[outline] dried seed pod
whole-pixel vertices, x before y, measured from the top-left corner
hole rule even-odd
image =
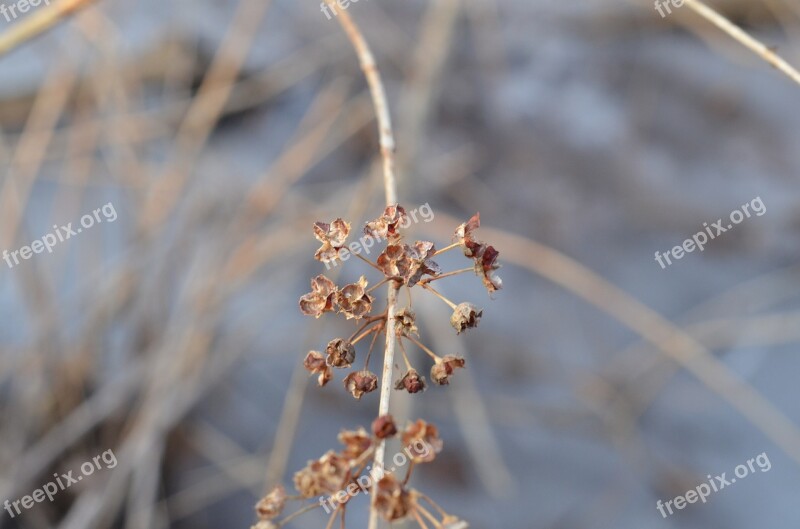
[[[408,227],[407,224],[408,219],[405,210],[398,204],[394,204],[386,207],[382,215],[373,221],[367,222],[363,232],[367,235],[379,239],[387,239],[391,241],[399,240],[401,236],[399,232],[400,228]]]
[[[370,313],[372,309],[372,298],[366,292],[366,288],[368,283],[363,275],[357,283],[349,284],[344,287],[337,293],[336,300],[339,307],[340,311],[344,313],[347,319],[360,319]]]
[[[424,241],[417,241],[414,246],[405,245],[405,258],[399,264],[401,275],[407,285],[411,287],[418,283],[423,275],[435,276],[441,273],[441,269],[437,263],[430,259],[436,252],[435,246],[432,242]]]
[[[328,343],[326,350],[327,357],[326,361],[327,365],[338,368],[350,368],[355,358],[356,354],[355,347],[349,342],[341,338],[336,338]]]
[[[392,277],[401,276],[401,272],[398,264],[405,258],[406,246],[398,244],[389,244],[378,257],[376,262],[380,270],[388,277]]]
[[[320,387],[324,386],[331,380],[333,375],[331,367],[327,365],[325,358],[319,351],[310,351],[305,358],[303,364],[305,369],[309,371],[312,374],[319,374],[318,383]]]
[[[459,334],[468,328],[472,328],[477,327],[479,320],[482,315],[482,310],[478,309],[474,304],[464,302],[457,305],[450,319],[451,324]]]
[[[412,459],[418,463],[425,463],[433,461],[438,453],[443,449],[443,441],[439,438],[438,431],[435,425],[429,423],[419,418],[415,423],[409,424],[402,434],[402,440],[403,446],[411,448],[408,452]]]
[[[372,447],[374,443],[373,439],[363,427],[356,430],[343,430],[339,435],[337,440],[345,446],[341,456],[350,461],[357,461],[367,451]]]
[[[380,516],[386,520],[391,522],[403,519],[411,513],[415,506],[415,502],[413,497],[393,475],[385,475],[377,484],[377,490],[374,504],[376,509]]]
[[[360,399],[365,393],[369,393],[377,389],[378,383],[378,377],[373,373],[365,370],[349,373],[344,380],[344,385],[348,392],[352,394],[356,399]]]
[[[456,229],[454,238],[461,244],[465,256],[472,258],[482,244],[474,239],[473,232],[480,227],[480,214],[478,212],[466,222],[460,225]]]
[[[409,306],[397,312],[395,316],[395,334],[398,336],[408,336],[412,334],[418,335],[418,329],[415,322],[416,320],[416,314]]]
[[[346,240],[350,232],[350,225],[341,218],[337,218],[331,224],[319,222],[314,223],[314,236],[323,245],[315,252],[315,259],[325,263],[331,262],[337,258],[339,251],[345,246]]]
[[[424,377],[420,376],[416,370],[412,368],[404,374],[402,378],[396,382],[395,389],[399,390],[404,389],[409,393],[412,394],[424,391],[426,386]]]
[[[287,497],[285,489],[282,485],[279,485],[274,488],[256,504],[255,509],[260,520],[270,520],[280,515],[283,510],[284,509]]]
[[[323,313],[332,311],[334,308],[335,297],[337,292],[337,287],[332,281],[323,275],[317,275],[311,282],[312,291],[301,297],[299,303],[301,311],[306,315],[310,315],[319,318]]]
[[[457,368],[463,368],[465,364],[465,359],[449,355],[447,355],[436,362],[431,370],[431,377],[433,381],[440,385],[445,385],[449,384],[449,378]]]
[[[398,431],[396,425],[392,416],[388,414],[387,415],[383,415],[374,420],[372,424],[372,431],[374,436],[379,439],[384,439],[389,438],[397,434]]]
[[[311,498],[318,495],[335,493],[340,489],[349,469],[348,461],[339,454],[333,451],[329,451],[318,460],[309,461],[306,467],[295,473],[294,478],[294,485],[298,492],[305,498]]]
[[[483,283],[487,290],[490,294],[502,288],[502,279],[496,274],[496,270],[500,268],[500,265],[496,263],[500,253],[492,246],[485,245],[480,248],[475,258],[475,271],[480,276]]]

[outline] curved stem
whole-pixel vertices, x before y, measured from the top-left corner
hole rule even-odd
[[[385,89],[373,55],[363,35],[346,9],[338,9],[337,0],[325,0],[326,4],[338,13],[337,19],[354,47],[356,54],[370,90],[378,126],[381,154],[383,162],[383,171],[386,205],[398,203],[394,156],[395,144],[391,119]],[[392,374],[396,344],[395,332],[390,332],[387,326],[378,416],[388,414],[392,388]],[[388,287],[387,304],[387,323],[393,321],[395,317],[399,285],[393,280]],[[377,446],[373,468],[383,467],[385,455],[385,440]],[[368,529],[378,529],[378,515],[375,506],[375,496],[373,492]]]

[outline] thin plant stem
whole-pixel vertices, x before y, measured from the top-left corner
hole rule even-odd
[[[437,361],[441,360],[439,356],[437,355],[431,350],[419,341],[414,338],[410,336],[405,336],[405,338],[412,342],[419,347],[430,356]]]
[[[398,200],[394,158],[395,144],[393,129],[384,85],[371,50],[360,30],[346,9],[337,9],[337,0],[325,0],[327,5],[338,12],[337,19],[348,37],[356,53],[370,91],[377,120],[380,148],[383,164],[383,172],[385,199],[387,205],[397,204]],[[387,330],[383,365],[378,416],[388,415],[392,390],[392,375],[396,342],[396,334]],[[387,322],[393,321],[395,317],[399,284],[393,281],[389,284],[387,296]],[[378,515],[375,505],[375,484],[373,490],[368,529],[378,529]],[[385,457],[385,440],[382,440],[376,450],[373,468],[383,468]]]
[[[359,254],[352,254],[354,255],[369,265],[382,273],[384,272],[379,268],[377,264]]]
[[[439,528],[441,527],[441,523],[426,509],[423,507],[418,505],[417,507],[418,511],[430,521],[433,523],[434,527]]]
[[[450,250],[460,246],[461,244],[459,241],[441,249],[436,251],[432,256],[436,256],[446,252]]]
[[[378,324],[373,327],[364,331],[358,336],[353,340],[351,342],[352,345],[355,345],[365,337],[372,333],[378,333],[383,328],[383,324]]]
[[[370,344],[370,349],[369,347],[368,353],[366,357],[364,370],[368,370],[369,363],[371,356],[373,350],[378,337],[380,334],[380,332],[376,332]]]
[[[390,281],[390,278],[384,278],[383,280],[371,287],[365,291],[368,294],[374,290],[385,284],[389,281]]]
[[[415,510],[414,512],[413,510],[413,515],[415,518],[421,529],[428,529],[428,527],[420,516],[418,512]]]
[[[404,344],[403,344],[402,340],[398,340],[398,343],[400,347],[402,355],[404,359],[405,363],[407,369],[411,371],[412,367],[407,355]]]
[[[347,342],[352,342],[353,338],[355,337],[365,329],[371,324],[377,321],[384,320],[385,318],[385,313],[377,316],[373,317],[367,319],[365,323],[360,327],[348,338]]]
[[[338,511],[341,506],[338,506],[333,512],[330,517],[325,529],[331,529],[334,521],[335,521]]]
[[[0,58],[14,49],[40,35],[79,10],[91,4],[97,0],[60,0],[37,10],[37,11],[13,26],[7,31],[0,35]]]
[[[279,527],[284,525],[293,519],[300,516],[305,513],[317,508],[321,506],[318,504],[310,504],[289,515],[279,522],[278,525]]]
[[[433,281],[472,271],[474,271],[473,267],[466,268],[449,272],[436,276],[425,279],[419,282],[422,284],[428,284]]]
[[[419,283],[423,288],[431,292],[447,304],[451,309],[455,310],[457,305],[445,297],[437,291],[432,287],[425,283]]]

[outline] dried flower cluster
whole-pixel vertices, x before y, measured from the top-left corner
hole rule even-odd
[[[451,310],[450,322],[457,334],[477,326],[484,312],[469,302],[453,303],[430,285],[433,281],[473,271],[479,276],[490,294],[501,288],[501,280],[496,274],[498,253],[493,247],[475,239],[474,234],[480,224],[478,213],[455,230],[454,243],[440,250],[430,241],[404,242],[401,230],[407,219],[405,210],[398,204],[387,206],[381,217],[366,223],[363,233],[380,241],[386,241],[386,246],[374,262],[354,251],[350,251],[382,275],[372,288],[364,276],[354,283],[340,287],[322,274],[311,280],[311,291],[300,298],[299,307],[304,314],[318,318],[326,313],[336,313],[361,324],[348,338],[337,337],[329,341],[323,351],[309,351],[304,360],[304,368],[317,377],[318,386],[325,386],[333,377],[333,369],[351,369],[343,381],[347,391],[357,399],[378,389],[378,377],[369,370],[369,359],[377,339],[381,333],[394,333],[407,369],[395,383],[395,389],[417,394],[426,388],[426,379],[410,363],[405,344],[413,343],[433,359],[429,378],[438,385],[447,385],[455,370],[465,367],[465,359],[452,355],[438,356],[420,341],[416,315],[411,305],[411,288],[419,287],[442,300]],[[257,503],[256,512],[259,520],[253,529],[278,529],[295,517],[314,508],[315,504],[307,505],[279,521],[288,500],[306,500],[319,496],[321,505],[331,516],[325,529],[330,529],[337,516],[341,516],[341,527],[345,528],[345,512],[351,498],[361,489],[372,493],[374,512],[389,522],[412,520],[422,529],[467,529],[466,523],[447,513],[427,496],[407,485],[415,464],[431,463],[442,449],[442,442],[434,425],[418,420],[400,431],[390,415],[384,415],[374,421],[370,432],[364,429],[342,431],[338,436],[343,448],[338,451],[330,450],[295,473],[293,482],[298,494],[290,497],[282,486],[276,487]],[[314,235],[321,245],[314,255],[317,260],[327,263],[340,258],[351,230],[350,224],[339,218],[329,223],[314,223]],[[394,438],[400,440],[410,461],[405,478],[401,480],[380,468],[370,470],[369,463],[384,440]],[[387,283],[396,289],[406,288],[410,305],[395,310],[393,320],[388,322],[388,310],[373,315],[375,299],[370,292]],[[473,261],[471,267],[444,273],[433,259],[438,255],[460,247],[465,256]],[[353,368],[357,356],[356,345],[369,335],[373,337],[362,369]]]
[[[451,355],[440,357],[420,342],[415,313],[410,305],[397,311],[393,322],[387,322],[387,313],[372,315],[374,299],[370,294],[377,287],[389,282],[408,289],[418,286],[443,300],[451,309],[450,323],[458,334],[479,324],[483,311],[471,303],[463,302],[456,304],[445,297],[431,286],[432,281],[474,270],[490,294],[501,288],[502,282],[496,273],[498,253],[494,247],[477,240],[473,234],[481,224],[478,213],[456,229],[453,244],[437,251],[433,242],[417,241],[413,244],[404,243],[401,228],[406,220],[406,212],[402,206],[395,204],[387,207],[381,216],[366,223],[363,234],[388,243],[374,263],[360,254],[353,253],[383,275],[375,286],[368,288],[368,280],[363,275],[357,282],[340,287],[322,274],[311,280],[311,291],[300,298],[299,305],[304,314],[317,318],[328,312],[344,315],[347,320],[365,321],[349,338],[335,338],[328,343],[324,352],[310,350],[303,364],[309,372],[316,375],[320,386],[326,385],[333,377],[333,368],[350,369],[356,358],[355,344],[372,334],[372,343],[366,356],[363,369],[350,372],[344,378],[344,386],[357,400],[378,388],[378,377],[368,369],[371,352],[377,338],[382,332],[394,332],[397,337],[407,368],[395,385],[396,389],[416,393],[425,390],[426,380],[409,362],[404,342],[414,343],[434,360],[429,376],[435,384],[446,385],[456,369],[464,367],[466,360]],[[350,224],[339,218],[329,223],[318,222],[314,224],[314,235],[322,245],[315,254],[316,259],[323,262],[336,260],[346,245],[351,229]],[[469,268],[443,273],[433,257],[458,247],[474,264]]]
[[[327,511],[332,513],[331,520],[339,514],[343,517],[349,501],[363,487],[368,487],[375,481],[375,505],[378,512],[385,520],[392,522],[410,518],[420,521],[426,520],[437,528],[454,527],[459,520],[443,511],[424,494],[406,485],[415,465],[432,462],[443,446],[436,427],[422,420],[411,423],[403,430],[398,430],[394,420],[389,414],[374,420],[370,433],[363,428],[342,431],[337,438],[344,447],[339,451],[329,451],[317,459],[309,461],[306,466],[294,474],[294,485],[298,495],[288,496],[283,486],[276,486],[256,504],[255,508],[259,521],[252,529],[276,529],[304,510],[289,515],[281,521],[274,521],[282,515],[288,500],[302,500],[320,497],[320,504],[325,506]],[[382,470],[370,469],[368,463],[380,441],[395,438],[401,441],[410,460],[405,478],[401,481],[390,473]],[[425,521],[419,525],[425,528]],[[328,504],[334,509],[327,509]]]

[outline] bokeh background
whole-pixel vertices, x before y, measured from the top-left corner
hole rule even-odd
[[[422,417],[439,425],[446,447],[436,462],[414,473],[413,484],[477,528],[796,528],[800,522],[799,310],[800,88],[684,7],[663,20],[649,1],[441,0],[361,0],[348,10],[366,33],[384,77],[396,128],[401,202],[410,209],[428,203],[436,219],[413,226],[410,236],[447,244],[456,225],[480,211],[483,238],[499,248],[504,289],[489,299],[476,278],[466,275],[441,281],[445,295],[483,307],[481,327],[456,338],[448,324],[449,311],[437,299],[416,298],[423,340],[441,354],[462,353],[468,365],[447,388],[434,387],[413,398],[396,392],[392,406],[398,419]],[[280,0],[104,0],[0,60],[1,249],[14,250],[110,202],[119,215],[11,269],[0,262],[0,501],[17,499],[110,448],[120,462],[15,518],[2,513],[0,528],[175,528],[250,527],[259,495],[335,445],[338,430],[370,423],[378,408],[377,392],[355,402],[337,380],[320,390],[300,367],[305,353],[352,329],[325,317],[317,321],[301,316],[296,301],[324,266],[313,260],[312,222],[345,217],[358,227],[384,209],[374,112],[352,48],[335,20],[328,20],[315,2]],[[730,0],[712,5],[796,64],[800,62],[800,9],[794,0]],[[667,500],[766,451],[772,466],[664,520],[655,503]],[[664,270],[654,260],[655,251],[665,251],[758,196],[767,209]],[[371,272],[362,262],[350,261],[335,274],[340,284]],[[348,527],[365,527],[366,502],[360,497],[348,511]],[[290,528],[322,528],[326,518],[314,511],[292,522]],[[466,266],[454,252],[440,261],[447,270]]]

